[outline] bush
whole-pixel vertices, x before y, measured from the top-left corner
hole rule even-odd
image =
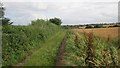
[[[12,25],[4,26],[2,30],[3,30],[2,43],[2,47],[3,51],[1,52],[3,52],[2,57],[3,61],[1,62],[3,62],[3,66],[9,65],[13,65],[21,61],[30,51],[31,50],[35,48],[41,47],[40,43],[46,41],[47,39],[48,38],[56,32],[60,30],[61,28],[53,24],[48,21],[42,20],[36,20],[32,21],[32,24],[27,26],[16,26]]]

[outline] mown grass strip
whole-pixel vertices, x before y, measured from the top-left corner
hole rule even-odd
[[[52,37],[46,41],[47,42],[40,44],[43,46],[41,48],[34,52],[33,53],[31,56],[30,60],[29,58],[28,60],[25,64],[25,66],[54,66],[55,64],[56,57],[58,50],[60,44],[63,38],[64,38],[65,32],[59,32],[54,35],[52,36],[54,37]]]

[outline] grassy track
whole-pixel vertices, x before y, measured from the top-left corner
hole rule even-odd
[[[36,51],[32,54],[30,59],[25,63],[25,66],[54,66],[55,64],[56,57],[58,50],[60,44],[63,38],[64,38],[65,32],[59,32],[55,34],[49,39],[47,39],[49,40],[44,43],[40,45],[44,46],[42,47]]]

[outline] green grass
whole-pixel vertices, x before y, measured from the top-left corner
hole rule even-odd
[[[27,62],[25,65],[26,66],[54,66],[55,64],[56,57],[58,50],[60,44],[65,34],[65,32],[60,32],[62,31],[55,33],[53,36],[46,41],[45,42],[45,43],[40,44],[43,46],[41,48],[34,52],[33,53],[31,56],[31,57]]]

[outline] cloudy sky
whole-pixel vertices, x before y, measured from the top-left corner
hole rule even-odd
[[[22,25],[31,23],[31,20],[37,19],[38,18],[43,19],[47,19],[55,17],[57,17],[62,19],[64,25],[79,24],[97,23],[110,22],[117,22],[118,20],[118,0],[80,0],[71,0],[67,1],[63,0],[59,1],[51,0],[37,0],[33,2],[33,0],[21,0],[13,1],[15,0],[8,1],[10,0],[4,0],[4,5],[6,8],[5,12],[5,16],[9,18],[17,25],[17,24]]]

